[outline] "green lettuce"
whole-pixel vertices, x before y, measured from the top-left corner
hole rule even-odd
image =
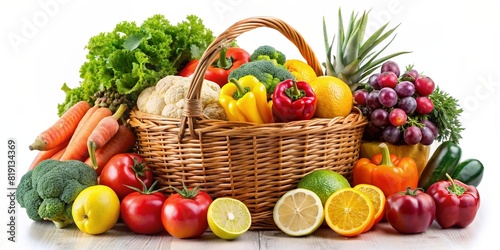
[[[86,47],[87,51],[86,60],[80,68],[80,85],[74,88],[69,88],[65,82],[61,89],[65,92],[66,96],[63,103],[58,104],[58,115],[60,116],[76,102],[84,100],[94,104],[97,92],[116,91],[134,103],[142,90],[155,84],[160,79],[167,75],[177,74],[190,60],[198,59],[214,39],[212,31],[205,26],[200,18],[194,15],[188,15],[186,19],[173,26],[163,15],[157,14],[145,20],[140,26],[133,22],[124,21],[116,25],[112,32],[103,32],[90,38]]]

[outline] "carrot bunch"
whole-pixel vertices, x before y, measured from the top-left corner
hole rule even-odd
[[[128,107],[123,103],[113,115],[110,109],[105,107],[91,106],[88,102],[80,101],[69,109],[51,126],[41,133],[29,147],[32,150],[36,150],[40,151],[31,163],[29,170],[33,169],[42,161],[46,159],[71,160],[79,160],[84,162],[93,167],[99,175],[103,167],[111,157],[119,153],[124,153],[130,150],[135,144],[135,137],[132,131],[126,126],[120,124],[119,120]]]

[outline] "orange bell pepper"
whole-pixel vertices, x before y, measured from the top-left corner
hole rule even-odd
[[[409,157],[404,157],[400,159],[396,156],[390,153],[388,147],[384,142],[379,145],[381,153],[374,155],[372,159],[364,158],[359,159],[355,164],[353,168],[353,186],[363,183],[375,185],[383,191],[386,197],[394,193],[406,190],[409,186],[413,189],[417,188],[418,182],[418,169],[414,160]]]

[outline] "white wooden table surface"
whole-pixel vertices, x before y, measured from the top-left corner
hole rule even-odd
[[[425,233],[410,235],[399,234],[386,222],[381,222],[372,230],[357,237],[348,238],[340,236],[327,227],[320,228],[314,234],[304,237],[290,237],[280,231],[249,231],[240,237],[232,241],[228,241],[220,239],[209,231],[205,232],[201,237],[194,239],[177,239],[165,233],[151,236],[133,234],[123,223],[119,223],[111,230],[101,235],[89,235],[82,232],[74,225],[64,229],[58,229],[50,222],[34,222],[29,220],[26,215],[21,214],[18,228],[17,243],[9,244],[9,248],[13,246],[17,249],[165,249],[201,249],[208,250],[215,249],[219,250],[228,249],[232,250],[241,249],[286,249],[290,250],[309,249],[424,249],[496,249],[493,240],[496,234],[495,225],[499,222],[489,221],[487,216],[483,210],[469,227],[462,229],[441,229],[436,222]]]

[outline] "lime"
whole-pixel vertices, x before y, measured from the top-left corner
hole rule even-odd
[[[276,225],[285,233],[291,236],[302,236],[311,234],[323,223],[324,217],[324,209],[320,199],[315,193],[306,189],[298,188],[286,192],[277,202],[273,210],[273,218]]]
[[[236,238],[249,230],[251,223],[251,215],[248,209],[244,203],[236,199],[227,197],[222,197],[214,200],[210,205],[208,209],[207,216],[209,226],[213,233],[222,239],[231,240]]]
[[[325,204],[327,199],[336,191],[343,188],[347,188],[351,187],[350,184],[346,178],[340,174],[332,170],[326,169],[319,170],[315,170],[305,175],[299,182],[297,186],[299,188],[304,188],[312,191],[317,194],[321,201],[323,205]]]

